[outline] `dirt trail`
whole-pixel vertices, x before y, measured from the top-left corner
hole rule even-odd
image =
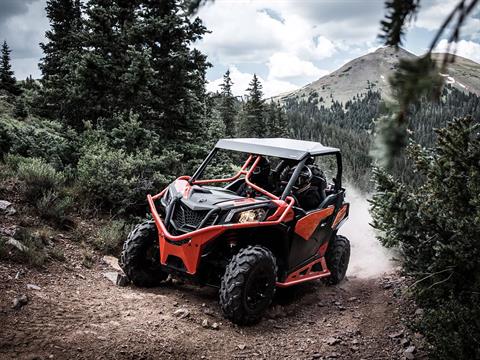
[[[401,331],[398,299],[393,296],[395,281],[394,277],[385,287],[385,280],[375,279],[365,280],[351,278],[338,287],[326,287],[320,282],[304,285],[278,295],[267,316],[260,324],[250,327],[238,327],[224,320],[217,304],[217,295],[215,289],[171,282],[159,288],[145,290],[132,287],[116,287],[101,274],[108,270],[106,265],[97,264],[92,270],[57,263],[42,271],[28,270],[16,280],[17,271],[25,268],[15,264],[0,264],[0,359],[7,359],[249,359],[253,358],[274,359],[325,359],[329,358],[354,359],[384,359],[401,358],[404,350],[397,339],[388,335]],[[29,296],[29,303],[19,310],[12,309],[12,298],[24,292]],[[203,319],[220,324],[218,330],[202,327]],[[174,314],[177,309],[187,309],[188,316],[181,318]],[[27,289],[27,283],[41,286],[40,290]]]

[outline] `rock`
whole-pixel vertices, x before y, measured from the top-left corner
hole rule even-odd
[[[421,308],[417,308],[419,309],[416,309],[415,314],[417,316],[423,316],[424,312],[425,311]]]
[[[115,285],[120,286],[126,286],[128,283],[128,279],[125,275],[117,273],[118,272],[106,272],[102,274]]]
[[[409,339],[405,338],[401,340],[401,344],[403,347],[407,347],[409,345],[410,341]]]
[[[102,258],[102,262],[119,272],[123,272],[120,266],[119,265],[118,260],[116,257],[110,256],[103,256]]]
[[[5,200],[0,200],[0,214],[3,214],[9,216],[9,215],[13,215],[17,212],[16,211],[12,205],[13,204]]]
[[[415,346],[409,346],[404,352],[404,357],[405,355],[406,359],[411,360],[415,359],[414,353],[416,349],[415,350]]]
[[[20,279],[20,276],[21,278],[24,274],[25,273],[24,270],[20,270],[16,273],[15,278],[16,280]]]
[[[312,354],[312,359],[319,359],[323,356],[319,353],[316,353]]]
[[[351,302],[353,301],[356,301],[358,299],[355,297],[351,297],[347,300]]]
[[[402,337],[403,335],[403,330],[401,330],[395,333],[389,334],[388,336],[393,339],[396,338]]]
[[[388,289],[392,288],[393,285],[390,283],[388,283],[383,286],[384,289]]]
[[[15,309],[19,309],[28,303],[28,298],[26,294],[23,294],[19,296],[14,298],[13,301],[13,306],[11,306]]]
[[[212,329],[217,330],[219,329],[219,324],[215,322],[211,325],[211,327]]]
[[[24,244],[17,240],[13,238],[9,238],[6,243],[8,245],[10,245],[14,247],[23,252],[25,252],[29,250],[27,246],[24,245]]]
[[[329,338],[328,338],[326,342],[327,342],[328,345],[333,346],[340,343],[342,341],[339,338],[331,337]]]
[[[37,291],[41,290],[41,287],[38,286],[33,284],[28,284],[26,285],[27,289],[32,290],[37,290]]]
[[[181,308],[174,311],[173,315],[180,319],[182,319],[188,317],[190,313],[189,312],[188,310],[184,308]]]
[[[246,344],[239,344],[238,347],[240,350],[244,350],[246,348]]]
[[[202,327],[205,328],[209,328],[210,324],[209,326],[209,323],[207,319],[204,319],[202,322]]]
[[[214,312],[210,309],[206,308],[203,310],[204,314],[211,316],[215,315],[214,314]]]
[[[103,276],[109,280],[114,284],[116,285],[117,281],[118,273],[116,272],[106,272],[102,274],[104,275]]]

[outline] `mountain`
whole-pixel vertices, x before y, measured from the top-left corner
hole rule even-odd
[[[357,95],[364,94],[369,90],[376,90],[383,96],[388,95],[390,90],[388,79],[396,69],[400,58],[415,59],[417,56],[401,48],[397,51],[392,47],[381,47],[374,52],[366,54],[347,63],[337,70],[297,90],[279,95],[273,99],[282,101],[294,98],[307,100],[317,98],[319,106],[324,105],[329,107],[334,99],[343,104]],[[441,75],[446,78],[446,82],[464,92],[470,92],[480,95],[480,64],[456,55],[456,61],[448,66],[448,72]],[[433,58],[441,61],[443,54],[435,53]]]

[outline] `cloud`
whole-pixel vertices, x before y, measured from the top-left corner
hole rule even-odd
[[[17,15],[21,14],[26,13],[28,9],[28,5],[34,2],[36,2],[39,0],[2,0],[0,3],[0,24],[11,17]]]
[[[286,81],[275,79],[265,79],[259,76],[258,77],[263,87],[264,98],[268,98],[282,93],[298,89],[298,86]],[[230,68],[230,74],[233,84],[232,91],[235,96],[242,96],[246,94],[246,89],[248,88],[254,74],[240,71],[235,65]],[[219,78],[208,82],[207,86],[207,90],[213,92],[220,91],[220,86],[223,82],[223,78]]]
[[[267,63],[269,69],[269,73],[268,75],[269,79],[285,79],[299,77],[304,77],[317,78],[325,75],[329,72],[318,68],[311,62],[302,60],[295,55],[289,53],[279,52],[272,55]]]
[[[438,31],[442,24],[448,16],[458,4],[458,0],[437,0],[426,3],[421,7],[416,20],[412,25],[412,27],[422,28],[434,32]],[[462,27],[461,32],[462,36],[471,39],[480,38],[480,19],[478,18],[480,15],[480,9],[479,9],[468,17],[465,23]],[[445,30],[447,31],[451,31],[451,26]]]
[[[12,66],[18,79],[23,79],[32,74],[35,78],[40,76],[37,64],[42,55],[39,43],[45,41],[44,33],[48,28],[48,20],[45,13],[45,0],[2,0],[0,3],[0,41],[6,40],[12,51]]]
[[[298,14],[288,11],[283,2],[252,1],[226,1],[219,0],[200,9],[199,16],[213,33],[205,35],[204,39],[199,42],[198,46],[210,56],[225,65],[238,64],[246,61],[250,62],[265,63],[274,52],[287,52],[309,61],[317,60],[330,57],[336,53],[335,44],[315,28],[315,24],[310,23]]]
[[[467,58],[480,63],[480,44],[476,42],[467,40],[463,40],[452,44],[450,48],[450,52],[453,52],[454,49],[456,49],[456,54],[463,57]],[[438,44],[435,49],[436,52],[446,52],[448,47],[448,43],[447,39],[442,39]]]

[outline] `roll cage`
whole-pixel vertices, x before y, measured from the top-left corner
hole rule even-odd
[[[340,150],[336,148],[326,147],[318,143],[306,141],[277,138],[273,139],[255,139],[223,139],[219,140],[214,148],[208,155],[197,170],[189,180],[190,185],[198,184],[199,185],[205,184],[233,182],[244,175],[246,184],[256,191],[274,200],[285,200],[290,194],[292,189],[308,159],[312,157],[327,155],[336,155],[336,160],[337,170],[335,180],[335,193],[342,189],[342,160]],[[250,181],[250,176],[260,161],[261,156],[269,156],[276,157],[286,160],[291,160],[298,161],[297,166],[280,197],[273,194],[258,186]],[[207,167],[215,156],[219,149],[241,152],[250,154],[240,171],[232,177],[217,179],[211,179],[199,180]],[[248,171],[247,169],[253,158],[256,158]]]

